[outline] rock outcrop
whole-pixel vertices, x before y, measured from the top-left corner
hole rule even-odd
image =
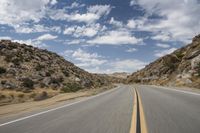
[[[127,81],[129,83],[137,82],[138,83],[142,83],[153,84],[164,85],[185,86],[200,88],[200,35],[194,37],[191,44],[188,45],[177,50],[170,54],[160,58],[146,66],[145,68],[132,74],[132,75],[128,76]]]

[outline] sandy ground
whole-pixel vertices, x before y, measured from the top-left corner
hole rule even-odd
[[[64,101],[86,97],[97,94],[106,90],[110,89],[112,88],[110,87],[106,87],[106,89],[103,86],[102,88],[96,89],[84,90],[73,93],[65,93],[59,94],[51,98],[45,100],[39,101],[32,101],[23,103],[13,104],[8,105],[0,106],[0,118],[5,117],[16,115],[18,115],[29,112],[34,111],[47,107],[58,104]]]

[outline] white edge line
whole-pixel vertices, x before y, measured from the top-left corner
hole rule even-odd
[[[189,94],[200,96],[200,94],[198,93],[187,91],[180,90],[174,89],[172,89],[168,87],[159,86],[155,86],[155,87],[167,90],[175,91],[184,93]]]
[[[120,87],[116,87],[116,88],[109,90],[93,96],[91,96],[83,100],[75,102],[68,104],[55,108],[44,111],[31,115],[27,116],[17,119],[4,123],[0,124],[0,127],[10,124],[20,121],[30,118],[44,114],[50,112],[60,109],[71,106],[75,104],[83,102],[94,98],[98,97],[102,95],[104,95],[113,91],[119,88]]]

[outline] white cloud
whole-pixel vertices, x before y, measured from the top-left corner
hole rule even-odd
[[[65,28],[65,31],[64,29],[63,34],[69,35],[74,33],[76,31],[76,27],[67,27],[69,28]]]
[[[171,39],[169,35],[160,33],[160,35],[158,32],[158,34],[152,37],[150,37],[154,40],[166,41],[170,41]]]
[[[111,17],[110,22],[109,20],[109,24],[111,24],[117,27],[122,27],[123,25],[123,23],[114,19],[114,17]]]
[[[110,5],[93,5],[95,6],[91,6],[87,8],[87,12],[85,13],[79,14],[81,13],[74,12],[69,14],[68,12],[67,14],[65,9],[61,9],[57,10],[56,11],[52,10],[49,11],[50,17],[52,19],[56,20],[60,20],[73,21],[89,23],[93,23],[100,19],[103,16],[109,14],[109,13],[111,9]]]
[[[97,14],[99,16],[108,15],[110,13],[111,9],[110,5],[93,5],[95,6],[91,6],[88,8],[88,12],[95,14]]]
[[[131,72],[136,71],[144,67],[147,63],[136,59],[119,59],[109,60],[105,58],[105,57],[93,52],[94,53],[91,53],[79,48],[80,49],[74,50],[67,50],[60,55],[67,57],[67,60],[71,60],[73,62],[78,66],[90,72],[95,73],[105,73],[122,72]]]
[[[126,50],[126,52],[130,52],[129,53],[137,51],[137,49],[135,48],[130,48]]]
[[[162,48],[169,48],[171,46],[167,44],[158,43],[158,44],[155,45]]]
[[[131,6],[135,5],[136,4],[137,4],[136,0],[131,0],[129,4]]]
[[[140,69],[144,68],[147,63],[136,59],[126,59],[122,60],[117,60],[115,61],[110,64],[111,66],[114,70],[111,72],[134,72]]]
[[[74,61],[76,65],[85,69],[92,68],[100,66],[108,61],[105,59],[104,58],[104,57],[96,53],[91,53],[79,48],[80,49],[74,50],[67,50],[60,55],[62,55],[69,59],[74,60]]]
[[[186,42],[192,38],[194,36],[199,33],[200,29],[200,21],[199,23],[200,17],[200,13],[199,15],[200,9],[200,4],[198,0],[190,0],[190,2],[185,1],[181,0],[175,0],[177,1],[171,0],[164,1],[156,0],[137,0],[137,4],[138,4],[145,9],[147,16],[151,16],[153,13],[161,17],[156,19],[151,19],[147,17],[143,25],[141,25],[138,29],[145,30],[159,34],[160,32],[161,31],[165,33],[169,33],[174,41],[175,40]]]
[[[96,66],[100,65],[108,61],[104,60],[106,59],[102,59],[102,56],[101,56],[96,53],[89,53],[81,49],[77,49],[79,50],[74,51],[72,55],[72,57],[76,58],[74,59],[80,61],[80,63],[76,64],[81,67]]]
[[[157,57],[161,57],[165,55],[169,54],[175,51],[177,48],[171,48],[169,49],[163,50],[155,51],[155,54],[153,54]]]
[[[8,36],[0,36],[0,40],[11,40],[12,38]]]
[[[100,24],[98,23],[94,24],[80,26],[76,26],[68,27],[64,30],[63,34],[70,35],[74,35],[72,36],[79,37],[84,36],[91,37],[95,36],[101,29],[102,31],[102,28]]]
[[[64,44],[79,44],[84,43],[85,45],[85,39],[75,39],[73,40],[68,41]]]
[[[136,22],[133,20],[128,20],[127,26],[130,28],[135,28],[136,26]]]
[[[70,20],[75,21],[81,22],[90,23],[94,22],[100,18],[100,16],[97,16],[99,15],[92,13],[88,13],[82,14],[76,13],[78,14],[73,14],[68,17]]]
[[[14,0],[1,0],[0,3],[0,24],[7,24],[11,26],[21,25],[22,24],[29,21],[39,22],[41,18],[43,18],[45,13],[46,5],[51,1],[49,0],[36,0],[32,1],[26,0],[22,0],[18,1]]]
[[[17,42],[23,44],[29,45],[40,48],[48,48],[48,46],[40,41],[38,41],[33,39],[30,39],[26,40],[12,40],[13,42]]]
[[[50,4],[53,5],[57,4],[57,0],[51,0]]]
[[[132,36],[130,32],[126,31],[116,30],[118,31],[109,31],[104,34],[105,35],[98,36],[92,40],[86,41],[90,44],[100,44],[115,45],[130,44],[136,44],[141,42],[142,40],[137,38],[133,36]]]
[[[14,27],[16,32],[19,33],[29,33],[44,32],[53,32],[60,33],[61,32],[61,28],[59,26],[55,26],[49,27],[43,25],[37,24],[30,26],[23,25],[19,26],[19,25]]]
[[[49,40],[53,40],[57,38],[58,37],[50,34],[45,34],[40,36],[37,38],[37,40],[42,41]]]

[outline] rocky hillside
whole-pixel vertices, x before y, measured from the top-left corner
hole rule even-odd
[[[108,75],[112,76],[110,77],[123,78],[121,79],[126,79],[129,74],[125,72],[116,72]]]
[[[7,40],[1,40],[0,43],[0,100],[6,96],[1,95],[3,91],[7,90],[8,91],[16,91],[26,93],[28,93],[38,89],[45,90],[50,89],[54,90],[67,92],[76,91],[83,88],[91,88],[98,87],[103,85],[107,85],[109,82],[109,77],[102,76],[95,74],[91,74],[78,67],[71,63],[67,61],[62,57],[52,52],[47,51],[23,44],[21,44]]]
[[[146,66],[145,68],[139,71],[132,74],[132,75],[128,76],[128,80],[127,78],[128,83],[135,83],[133,82],[140,83],[144,83],[153,84],[164,85],[185,86],[200,88],[200,35],[199,35],[195,37],[194,37],[191,44],[188,45],[177,50],[170,54],[160,58]]]

